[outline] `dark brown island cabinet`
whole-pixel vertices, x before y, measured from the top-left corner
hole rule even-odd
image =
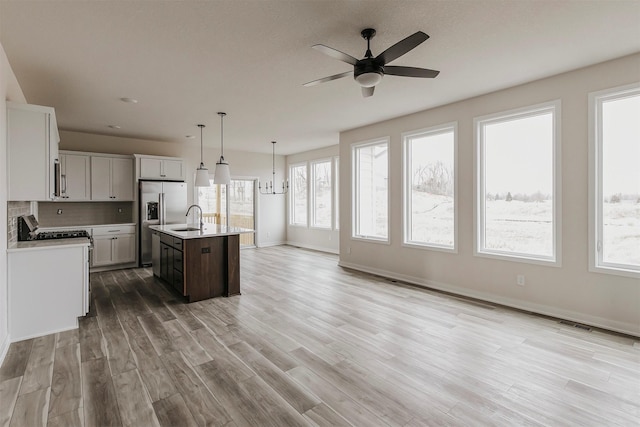
[[[164,233],[160,230],[160,278],[186,297],[188,302],[193,302],[222,296],[227,297],[240,294],[239,245],[239,234],[183,239]]]

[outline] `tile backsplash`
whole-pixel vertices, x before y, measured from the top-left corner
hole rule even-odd
[[[17,242],[18,231],[17,220],[18,216],[27,215],[31,213],[31,207],[30,202],[17,201],[9,201],[7,204],[7,211],[8,223],[7,232],[8,244],[12,243]]]
[[[40,202],[38,205],[38,220],[40,227],[56,227],[77,226],[107,224],[130,223],[136,221],[133,217],[133,210],[134,202]]]

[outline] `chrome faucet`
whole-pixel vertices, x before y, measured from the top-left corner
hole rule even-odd
[[[190,212],[192,208],[196,208],[199,210],[200,214],[200,222],[199,220],[200,231],[202,231],[204,226],[203,219],[203,214],[202,210],[200,206],[196,204],[192,204],[188,209],[185,216],[188,217]]]

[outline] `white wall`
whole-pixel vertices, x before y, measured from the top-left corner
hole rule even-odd
[[[452,104],[341,133],[340,142],[341,208],[340,264],[358,269],[504,304],[633,334],[640,335],[640,279],[588,272],[588,93],[640,81],[640,53],[630,56]],[[473,200],[474,190],[473,117],[541,103],[561,98],[562,136],[562,267],[553,267],[477,257],[473,256],[474,234]],[[459,252],[455,254],[402,247],[401,133],[454,121],[458,122],[458,164]],[[350,143],[390,136],[390,245],[351,240],[351,160]],[[516,286],[516,274],[525,274],[526,287]]]
[[[333,253],[339,253],[339,230],[331,230],[315,228],[308,226],[295,226],[289,225],[288,215],[289,211],[287,211],[287,243],[291,245]],[[288,169],[289,165],[317,160],[325,160],[332,159],[339,155],[339,144],[324,148],[287,156],[286,160]],[[312,203],[309,199],[309,209]],[[267,196],[270,197],[284,197],[282,196]],[[333,183],[335,189],[335,179]],[[286,199],[289,200],[288,194]]]
[[[200,147],[199,142],[179,143],[152,141],[67,131],[61,130],[60,134],[61,140],[59,149],[68,150],[109,153],[116,154],[142,154],[180,157],[185,160],[187,174],[189,204],[193,203],[193,176],[200,162]],[[256,244],[261,247],[280,244],[286,242],[285,215],[285,199],[274,199],[258,195],[257,202],[258,210]],[[258,178],[263,182],[272,178],[272,154],[266,154],[242,152],[225,149],[225,158],[230,164],[232,178]],[[204,163],[212,175],[215,169],[215,163],[219,157],[219,148],[204,148]],[[282,177],[285,169],[285,161],[284,156],[276,156],[276,173]]]
[[[17,102],[26,102],[23,94],[9,63],[3,48],[0,43],[0,99],[4,100],[0,102],[0,224],[0,347],[0,365],[3,360],[10,343],[10,338],[8,334],[8,288],[7,265],[7,172],[6,163],[7,143],[6,100]]]

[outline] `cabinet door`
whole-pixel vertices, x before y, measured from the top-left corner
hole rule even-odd
[[[173,263],[173,249],[168,245],[164,243],[161,243],[160,264],[160,277],[167,282],[172,283]]]
[[[122,234],[114,236],[113,245],[113,260],[114,264],[135,262],[135,234]]]
[[[65,154],[61,155],[62,176],[61,191],[63,200],[74,201],[82,201],[90,199],[90,157],[85,155]]]
[[[162,177],[167,179],[184,180],[184,174],[183,161],[179,160],[164,160],[163,163]]]
[[[6,165],[8,170],[8,200],[21,201],[45,201],[50,200],[49,187],[50,160],[49,153],[49,119],[48,114],[38,111],[32,111],[9,107],[7,113],[7,130],[8,148],[7,152],[8,156]]]
[[[133,189],[134,179],[133,180],[134,174],[133,159],[115,158],[110,159],[112,163],[111,176],[111,192],[112,200],[127,201],[134,199],[134,193]]]
[[[140,178],[157,179],[162,179],[162,160],[153,158],[140,158]]]
[[[91,156],[91,200],[98,201],[102,200],[107,201],[113,200],[111,197],[111,158],[105,157]]]
[[[93,236],[94,243],[92,257],[92,266],[99,266],[108,265],[113,263],[113,253],[112,246],[113,236]]]

